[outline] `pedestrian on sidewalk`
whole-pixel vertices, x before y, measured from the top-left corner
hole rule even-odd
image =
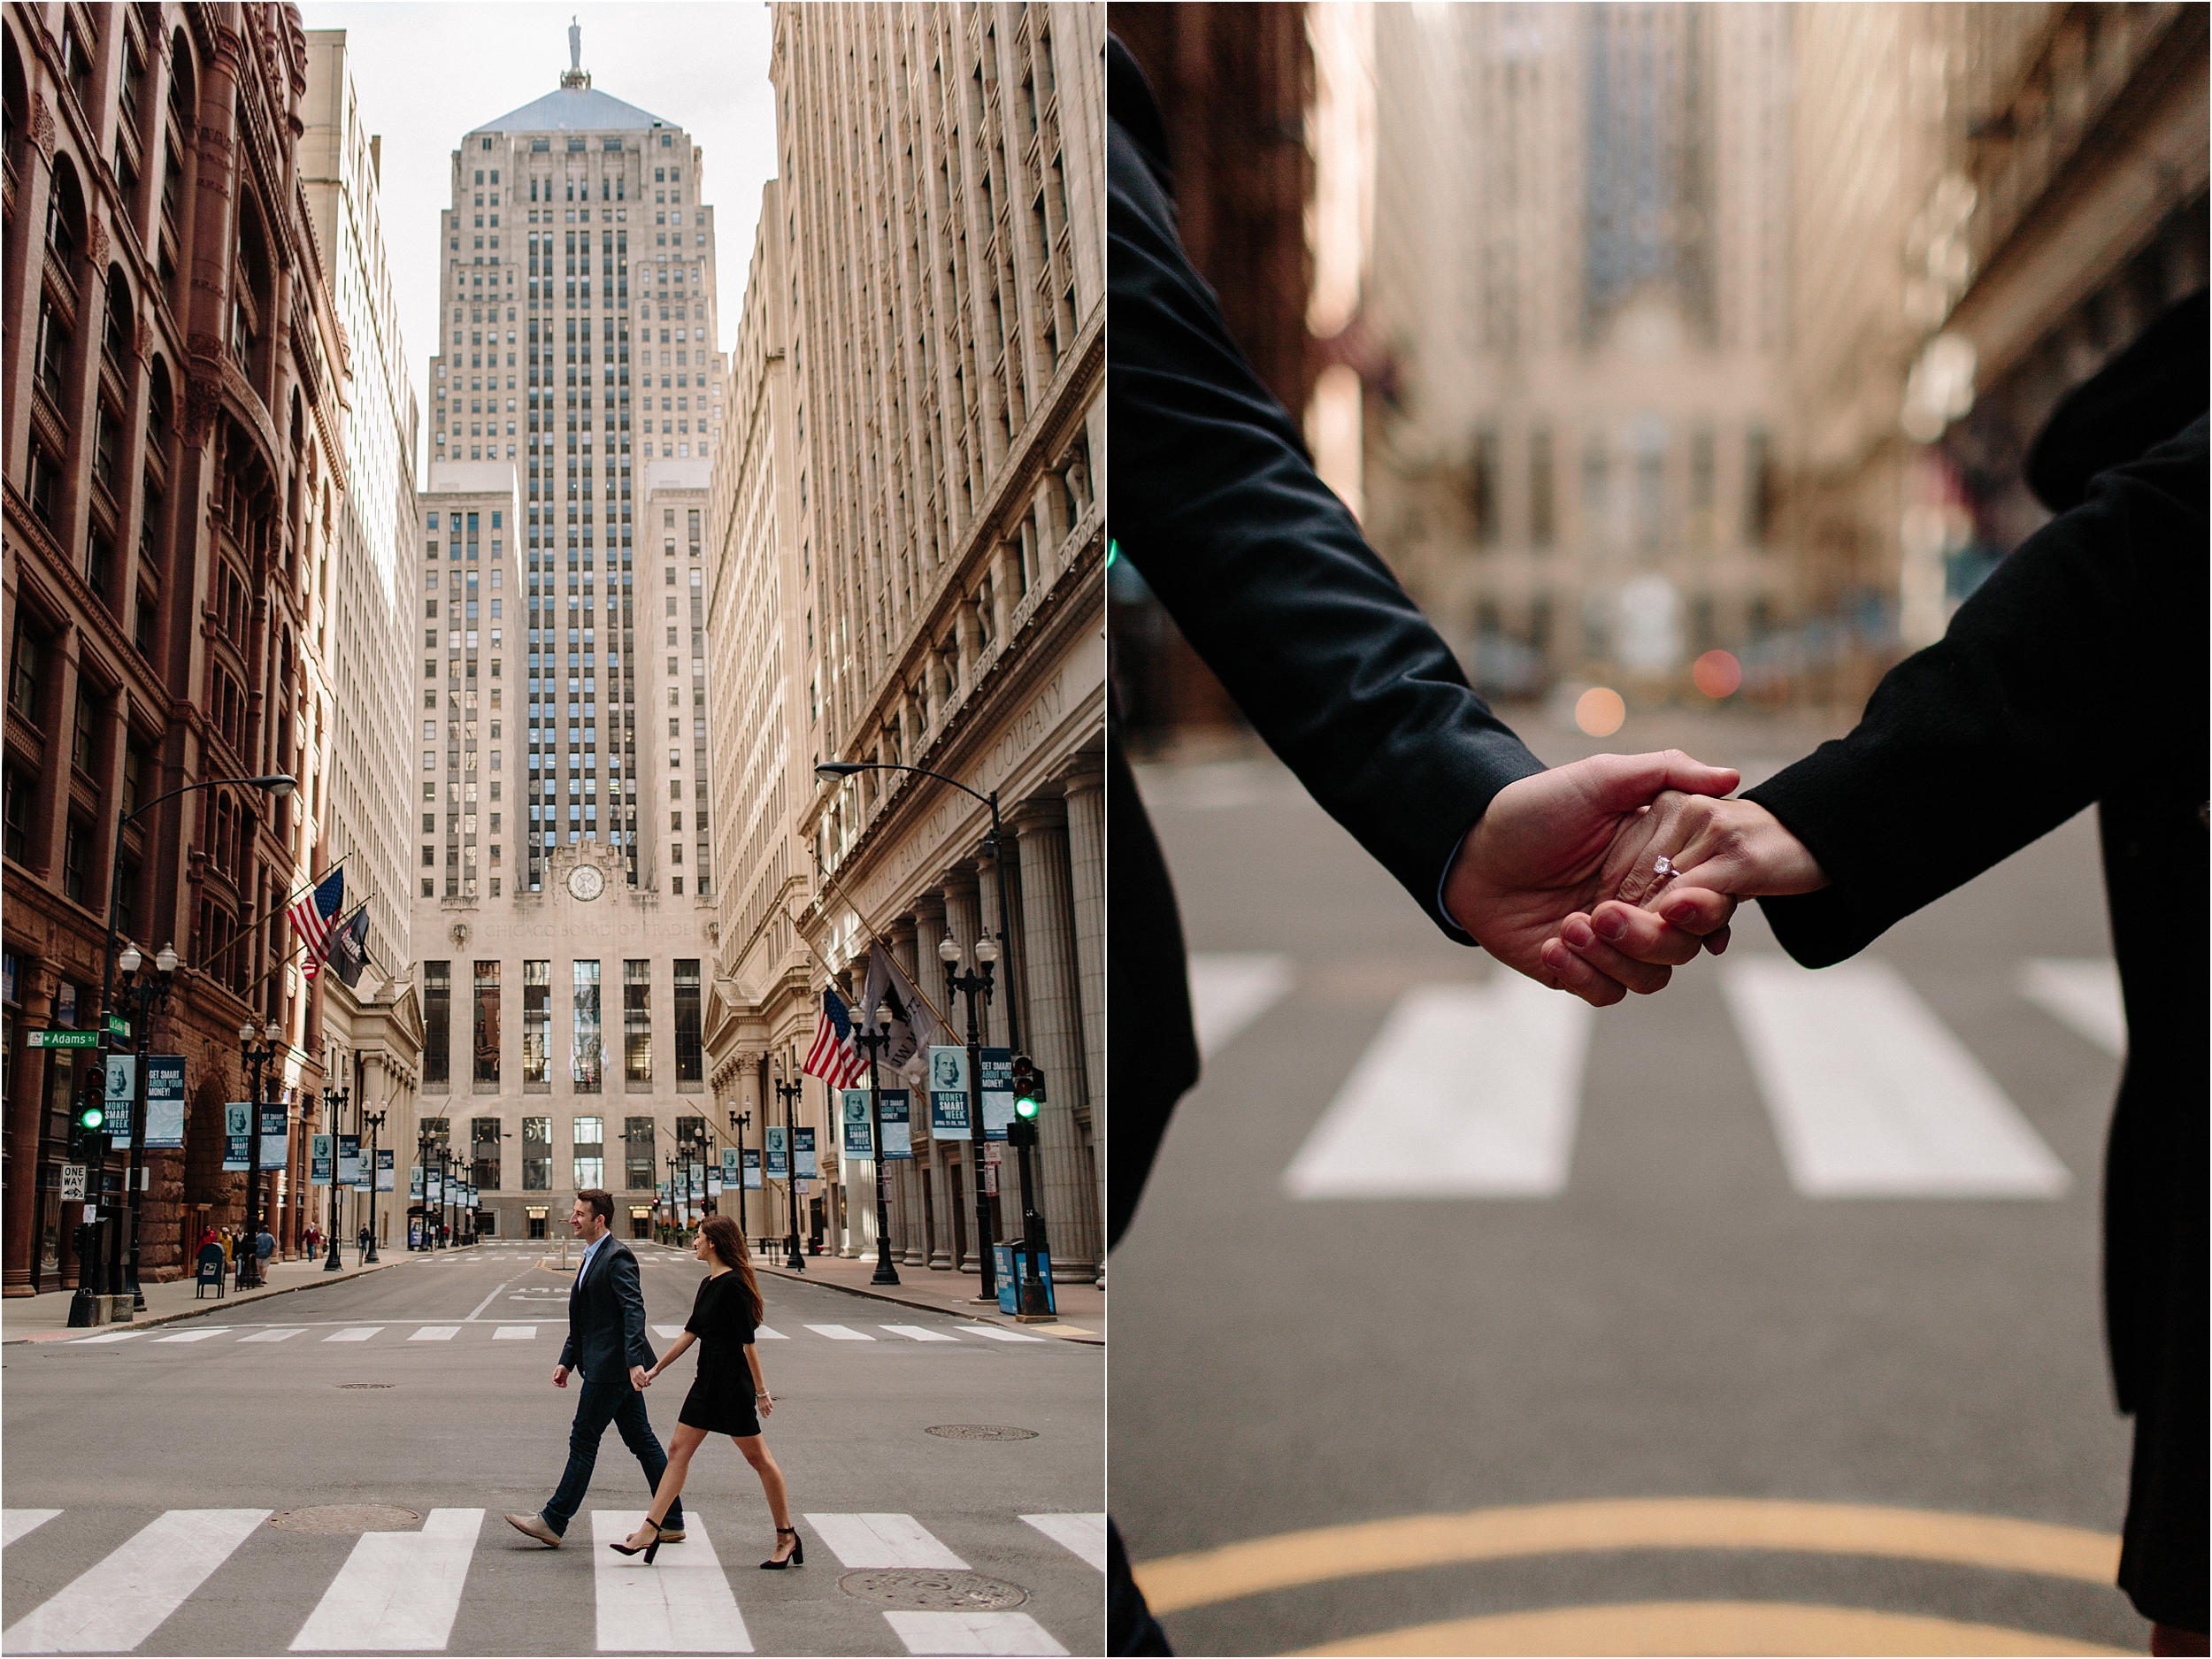
[[[611,1421],[645,1473],[649,1491],[657,1492],[669,1462],[651,1427],[642,1395],[655,1356],[645,1334],[644,1311],[638,1263],[628,1246],[610,1233],[614,1207],[611,1193],[595,1188],[579,1192],[572,1210],[572,1230],[587,1246],[570,1297],[570,1331],[551,1379],[555,1386],[565,1388],[571,1369],[580,1371],[583,1380],[572,1424],[567,1466],[556,1493],[538,1515],[507,1514],[505,1519],[518,1531],[557,1548],[588,1489],[601,1440]],[[661,1542],[683,1542],[681,1509],[672,1505],[660,1532]]]
[[[710,1434],[728,1434],[760,1479],[777,1530],[775,1550],[761,1568],[779,1571],[803,1564],[803,1547],[791,1520],[784,1477],[762,1433],[759,1418],[773,1410],[754,1337],[764,1309],[757,1279],[747,1260],[743,1240],[733,1220],[717,1215],[704,1218],[693,1241],[694,1253],[711,1269],[698,1287],[691,1317],[672,1346],[645,1375],[645,1387],[697,1340],[701,1348],[695,1381],[683,1403],[669,1449],[668,1465],[643,1523],[626,1542],[609,1546],[626,1555],[643,1551],[649,1565],[661,1542],[671,1540],[660,1520],[680,1499],[693,1454]]]

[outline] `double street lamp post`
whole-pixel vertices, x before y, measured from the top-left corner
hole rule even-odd
[[[387,1119],[388,1110],[370,1112],[364,1109],[358,1114],[358,1122],[368,1133],[370,1142],[367,1168],[369,1191],[368,1245],[361,1258],[363,1263],[377,1263],[377,1134]]]
[[[250,1076],[250,1102],[247,1243],[243,1263],[250,1275],[244,1282],[257,1286],[263,1283],[258,1239],[262,1227],[263,1171],[261,1166],[265,1082],[284,1047],[282,1025],[272,1018],[259,1033],[262,1041],[256,1043],[257,1029],[251,1020],[242,1023],[238,1031],[243,1060]]]
[[[747,1226],[743,1156],[744,1149],[744,1133],[751,1121],[751,1114],[731,1108],[728,1111],[729,1121],[737,1139],[738,1157],[736,1175],[738,1217],[741,1241],[749,1251],[750,1248]],[[726,1171],[725,1188],[726,1194],[729,1186]]]
[[[795,1106],[804,1089],[795,1077],[788,1082],[783,1080],[780,1062],[778,1079],[773,1087],[784,1106],[786,1116],[786,1175],[790,1226],[786,1268],[803,1272],[806,1262],[801,1251],[798,1222],[795,1129]]]
[[[339,1242],[339,1139],[342,1118],[350,1098],[350,1055],[348,1056],[348,1081],[335,1088],[324,1090],[324,1100],[331,1151],[328,1236],[325,1271],[332,1272],[343,1271]]]
[[[872,1130],[874,1161],[879,1250],[877,1265],[871,1282],[876,1286],[898,1285],[901,1281],[891,1259],[888,1229],[887,1166],[886,1161],[886,1139],[879,1079],[879,1050],[890,1040],[891,1008],[880,1002],[873,1011],[874,1029],[856,1032],[856,1041],[868,1050]]]
[[[126,944],[115,964],[127,979],[119,994],[129,1001],[132,1010],[130,1026],[137,1057],[134,1087],[126,1189],[128,1195],[129,1227],[125,1286],[132,1295],[134,1310],[143,1310],[145,1303],[140,1279],[140,1228],[145,1129],[142,1121],[147,1105],[151,1015],[165,1007],[180,961],[173,947],[165,944],[154,959],[152,975],[142,973],[144,958],[134,944]]]
[[[980,1032],[977,998],[990,1002],[999,946],[987,934],[975,941],[974,952],[980,972],[964,973],[961,970],[963,953],[958,941],[948,933],[941,941],[937,950],[947,973],[949,997],[965,995],[967,1014],[967,1041],[972,1175],[975,1198],[977,1235],[980,1266],[979,1302],[996,1302],[995,1240],[985,1175],[987,1146],[980,1090]],[[1003,898],[1005,875],[1002,864],[1000,870],[1001,894]]]

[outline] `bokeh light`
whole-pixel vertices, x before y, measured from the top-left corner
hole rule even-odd
[[[1575,704],[1575,718],[1578,727],[1586,734],[1597,737],[1610,736],[1619,729],[1624,721],[1626,711],[1624,701],[1619,694],[1609,687],[1594,687],[1581,695]]]
[[[1698,689],[1707,696],[1718,700],[1732,695],[1742,683],[1743,674],[1740,664],[1733,655],[1724,649],[1712,649],[1700,656],[1693,665],[1692,677]]]

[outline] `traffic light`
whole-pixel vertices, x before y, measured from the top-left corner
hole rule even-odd
[[[1042,1072],[1027,1055],[1017,1055],[1011,1063],[1011,1082],[1015,1116],[1008,1127],[1009,1144],[1018,1147],[1035,1147],[1038,1143],[1037,1117],[1047,1097]]]
[[[69,1126],[69,1150],[73,1161],[84,1161],[101,1156],[104,1150],[101,1144],[102,1130],[104,1120],[104,1108],[99,1096],[88,1094],[72,1118]]]

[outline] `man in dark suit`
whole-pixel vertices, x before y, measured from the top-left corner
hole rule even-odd
[[[602,1438],[611,1420],[645,1473],[649,1497],[656,1491],[667,1464],[664,1451],[651,1428],[641,1392],[656,1356],[648,1340],[638,1263],[628,1246],[612,1235],[613,1198],[603,1189],[580,1191],[572,1211],[572,1228],[587,1248],[570,1295],[570,1332],[552,1375],[554,1386],[565,1387],[571,1369],[581,1372],[582,1386],[572,1425],[568,1463],[561,1484],[539,1516],[506,1515],[511,1525],[551,1548],[557,1548],[588,1492]],[[664,1544],[684,1541],[680,1499],[660,1530]]]

